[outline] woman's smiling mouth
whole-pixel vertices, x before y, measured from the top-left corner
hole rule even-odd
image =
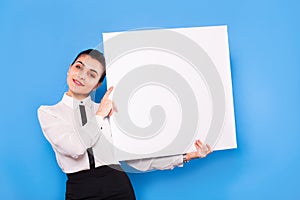
[[[84,86],[84,84],[83,84],[79,81],[75,79],[73,79],[73,82],[78,86]]]

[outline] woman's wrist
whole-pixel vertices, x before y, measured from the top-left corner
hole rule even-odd
[[[187,153],[187,160],[189,161],[197,157],[196,156],[195,154],[194,156],[194,152],[189,152],[191,153]]]
[[[103,118],[103,119],[107,116],[103,116],[106,114],[102,114],[104,113],[98,111],[97,113],[96,111],[96,115],[97,115]]]
[[[191,152],[189,153],[183,154],[183,162],[186,163],[193,159],[194,159],[193,152]]]

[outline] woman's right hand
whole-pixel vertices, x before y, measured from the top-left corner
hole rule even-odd
[[[213,151],[209,145],[207,143],[206,145],[201,142],[201,140],[197,139],[199,140],[196,140],[194,144],[196,148],[197,151],[193,152],[190,152],[186,154],[186,158],[188,162],[189,161],[193,159],[200,158],[204,158],[209,154],[213,152]]]
[[[96,115],[98,115],[102,117],[103,119],[108,116],[111,116],[116,109],[114,108],[112,100],[109,99],[109,96],[113,89],[113,86],[111,86],[106,92],[101,101],[98,109],[96,113]]]

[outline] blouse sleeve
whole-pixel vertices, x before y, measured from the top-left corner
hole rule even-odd
[[[136,169],[142,171],[147,171],[155,169],[162,170],[168,169],[172,169],[177,166],[184,166],[182,165],[183,161],[183,155],[177,155],[175,156],[170,156],[155,158],[151,158],[134,160],[126,161],[127,164]]]
[[[40,107],[38,110],[38,117],[43,133],[46,138],[50,143],[55,150],[62,154],[76,159],[81,156],[86,152],[86,148],[82,143],[75,130],[71,123],[69,123],[62,119],[52,114],[47,112],[48,111],[42,108],[44,107]]]

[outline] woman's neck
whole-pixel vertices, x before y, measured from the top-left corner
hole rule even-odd
[[[67,95],[72,97],[78,100],[82,100],[88,97],[90,95],[82,94],[78,94],[74,93],[70,90],[69,89],[66,93]]]

